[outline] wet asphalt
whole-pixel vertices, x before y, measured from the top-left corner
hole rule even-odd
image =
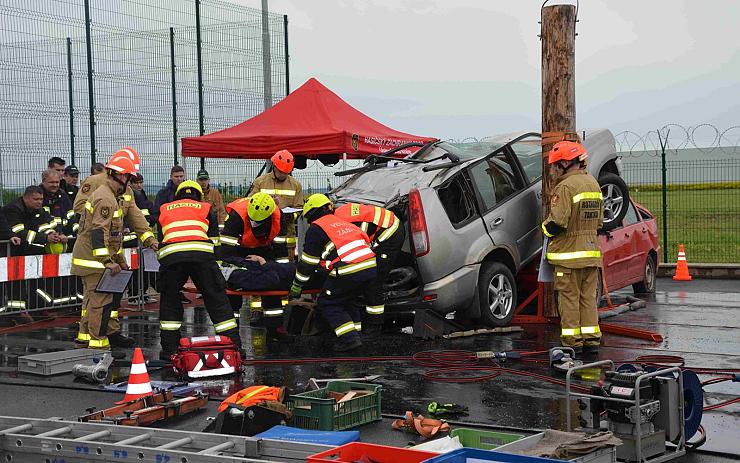
[[[563,387],[532,378],[505,374],[483,381],[463,384],[436,382],[424,379],[424,373],[430,370],[411,361],[369,361],[366,357],[407,356],[430,350],[487,351],[540,351],[558,345],[558,327],[553,325],[524,325],[522,332],[484,335],[446,340],[420,341],[399,331],[407,322],[388,326],[382,337],[349,354],[337,356],[322,337],[307,337],[289,345],[267,342],[262,329],[242,325],[241,334],[250,359],[292,359],[288,364],[246,366],[240,378],[209,381],[204,388],[214,399],[205,410],[163,425],[170,428],[199,431],[206,427],[220,399],[244,387],[256,384],[283,385],[293,392],[303,392],[310,378],[342,378],[381,375],[377,382],[382,385],[382,409],[387,418],[382,422],[360,428],[362,441],[401,446],[414,438],[410,435],[390,430],[390,417],[411,410],[423,413],[430,401],[450,401],[469,407],[469,415],[459,420],[504,429],[565,429],[565,404]],[[647,299],[648,307],[609,319],[613,323],[658,332],[665,338],[661,343],[605,334],[598,358],[628,361],[642,355],[663,354],[681,356],[689,367],[740,369],[740,282],[727,280],[696,280],[685,283],[660,278],[657,293]],[[89,407],[106,408],[120,398],[120,394],[102,391],[100,387],[78,382],[69,374],[44,377],[16,372],[18,356],[71,348],[76,331],[75,318],[56,315],[39,323],[18,327],[0,327],[0,415],[41,418],[58,417],[73,419]],[[740,455],[740,403],[705,413],[702,423],[707,430],[707,442],[701,450]],[[156,359],[159,352],[157,306],[146,306],[145,312],[130,312],[122,321],[123,332],[137,339],[147,359]],[[212,334],[205,309],[186,309],[185,334],[189,336]],[[712,404],[740,395],[740,383],[722,383],[707,387],[705,403]],[[545,362],[524,362],[508,361],[506,367],[556,377]],[[150,368],[151,379],[178,381],[170,369]],[[727,457],[694,453],[682,461],[722,461]],[[128,373],[127,361],[112,370],[112,381],[124,380]],[[352,358],[341,362],[304,363],[301,359],[324,359],[333,357]],[[622,301],[629,292],[620,292],[615,295],[616,302]]]

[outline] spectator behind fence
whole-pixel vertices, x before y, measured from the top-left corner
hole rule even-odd
[[[65,167],[62,179],[60,186],[61,190],[65,192],[69,198],[71,203],[73,204],[77,194],[79,190],[79,186],[77,186],[79,181],[79,171],[77,167],[73,165],[70,165]]]
[[[161,205],[174,201],[174,199],[177,187],[185,180],[186,176],[185,170],[182,166],[176,165],[171,168],[170,178],[165,187],[160,190],[157,194],[154,203],[154,208],[150,211],[152,219],[155,223],[158,222]]]
[[[147,304],[157,302],[157,299],[145,294],[148,288],[153,287],[155,274],[154,272],[143,272],[142,278],[143,282],[143,286],[140,291],[139,284],[139,275],[140,269],[135,269],[131,281],[129,295],[129,302],[135,304]],[[144,191],[144,178],[141,173],[137,173],[130,183],[132,189],[135,202],[148,222],[150,226],[154,225],[151,215],[153,204]],[[125,236],[124,247],[137,247],[136,234],[129,231]],[[127,230],[131,230],[127,222]],[[130,240],[132,235],[135,240]],[[141,300],[138,294],[142,295]]]
[[[67,237],[59,235],[55,230],[56,224],[53,217],[43,209],[44,195],[42,188],[34,185],[26,188],[22,197],[11,202],[2,209],[11,229],[11,236],[20,240],[19,244],[11,248],[11,255],[25,255],[44,254],[44,249],[47,244],[63,243]]]
[[[51,157],[48,161],[47,167],[52,170],[54,170],[59,173],[60,177],[63,175],[65,167],[66,161],[59,157]]]
[[[210,180],[209,173],[204,169],[200,169],[197,174],[197,182],[203,190],[203,200],[209,203],[216,212],[219,226],[219,229],[223,229],[226,216],[225,206],[220,192],[216,189],[210,187]]]
[[[90,175],[94,175],[99,174],[104,172],[105,168],[104,164],[100,163],[95,163],[91,166]]]
[[[51,214],[56,225],[55,230],[66,235],[73,236],[79,227],[72,207],[72,203],[66,193],[60,189],[61,177],[57,171],[50,168],[42,173],[42,182],[40,186],[44,193],[43,208],[46,212]]]

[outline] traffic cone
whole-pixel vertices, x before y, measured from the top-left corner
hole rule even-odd
[[[682,281],[691,281],[692,279],[689,273],[688,268],[686,257],[684,250],[684,245],[680,244],[677,261],[676,272],[674,276],[673,275],[673,280]]]
[[[139,399],[139,398],[153,395],[151,384],[142,352],[140,348],[136,347],[133,354],[131,367],[126,392],[123,400],[115,403],[121,404]]]

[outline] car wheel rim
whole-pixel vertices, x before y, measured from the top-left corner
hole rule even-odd
[[[498,274],[493,276],[489,284],[488,291],[488,304],[491,315],[497,319],[505,319],[509,314],[512,308],[513,302],[513,293],[511,284],[507,278],[502,274]]]
[[[649,257],[646,265],[645,272],[645,277],[646,287],[649,292],[652,291],[655,283],[655,272],[653,266],[652,261]]]
[[[619,216],[622,210],[624,202],[623,196],[620,188],[613,184],[604,184],[601,188],[604,205],[604,219],[608,222]]]

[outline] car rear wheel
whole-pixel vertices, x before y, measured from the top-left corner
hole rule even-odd
[[[650,294],[655,292],[656,288],[657,264],[655,258],[651,255],[649,255],[646,260],[643,276],[643,281],[633,284],[634,293],[639,294]]]
[[[629,191],[626,184],[622,178],[615,174],[607,172],[601,174],[598,181],[601,189],[604,205],[604,224],[603,226],[605,230],[610,230],[618,226],[622,221],[627,212],[629,203]]]
[[[507,326],[513,317],[517,298],[517,290],[513,274],[507,266],[498,262],[486,262],[481,269],[478,286],[481,320],[487,325],[495,327]]]

